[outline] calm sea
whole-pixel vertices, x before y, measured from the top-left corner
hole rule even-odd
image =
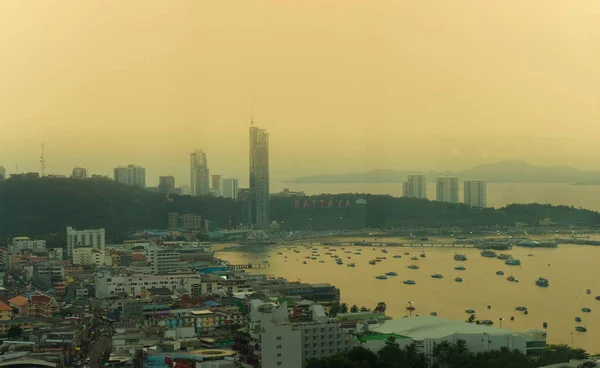
[[[340,288],[342,301],[352,305],[374,307],[378,301],[386,301],[389,315],[399,317],[406,315],[405,309],[409,301],[414,302],[417,314],[426,315],[436,311],[440,317],[466,321],[469,315],[464,310],[471,308],[475,310],[477,319],[491,319],[499,327],[498,318],[503,317],[503,328],[521,331],[532,328],[541,328],[544,322],[548,323],[548,342],[569,344],[586,349],[592,353],[600,353],[600,301],[595,300],[595,296],[600,294],[600,268],[596,265],[600,256],[600,247],[568,245],[562,245],[555,249],[539,249],[517,248],[506,252],[522,261],[522,266],[506,266],[502,260],[482,257],[477,249],[425,249],[426,257],[413,262],[410,257],[419,256],[420,250],[415,248],[389,248],[389,253],[385,254],[378,248],[362,247],[362,255],[348,254],[338,248],[336,253],[343,257],[344,265],[336,265],[334,259],[324,253],[328,251],[318,246],[320,257],[316,260],[305,260],[305,256],[310,255],[310,248],[300,247],[301,253],[297,254],[285,247],[269,248],[263,253],[218,252],[216,256],[235,264],[268,260],[272,266],[267,269],[250,271],[311,283],[328,282]],[[536,287],[535,282],[538,277],[548,278],[551,285],[547,288]],[[462,262],[452,260],[455,252],[465,253],[469,260]],[[374,277],[392,271],[398,272],[398,276],[389,276],[387,280],[379,280]],[[386,260],[372,266],[367,262],[377,256],[387,256]],[[519,305],[525,305],[529,310],[529,314],[525,315],[513,309]],[[576,325],[585,326],[589,331],[584,333],[574,331]],[[401,282],[408,279],[415,280],[417,285],[406,285]],[[441,273],[445,278],[439,279],[430,278],[433,273]],[[505,278],[512,274],[519,282],[510,282]],[[406,268],[411,264],[418,264],[420,269],[414,270]],[[463,264],[468,270],[458,271],[453,268]],[[347,262],[355,262],[356,268],[346,267]],[[592,313],[581,312],[584,307],[592,308]],[[454,282],[455,277],[462,277],[463,283]],[[583,319],[581,323],[574,322],[577,315]],[[505,272],[504,276],[495,275],[500,270]],[[353,252],[360,247],[346,247]],[[586,294],[586,289],[591,289],[591,295]],[[400,260],[392,255],[401,255]]]
[[[575,206],[600,211],[600,186],[593,185],[589,186],[565,184],[529,183],[487,183],[487,204],[491,207],[502,207],[514,203],[534,203]],[[402,196],[402,184],[278,184],[274,183],[272,192],[281,191],[285,186],[295,191],[303,191],[307,194],[338,193],[358,193],[387,194],[398,197]],[[436,188],[434,183],[428,183],[428,199],[435,200],[436,194]],[[460,200],[464,200],[462,182],[459,190]]]

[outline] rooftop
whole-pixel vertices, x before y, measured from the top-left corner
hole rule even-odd
[[[364,336],[358,337],[357,340],[361,342],[372,341],[379,341],[384,340],[384,341],[393,336],[396,340],[409,338],[411,337],[396,334],[392,334],[374,333],[376,334],[371,334]]]
[[[8,305],[6,303],[0,302],[0,311],[12,311],[12,308]]]
[[[9,299],[8,302],[17,306],[22,307],[26,305],[27,303],[27,298],[21,295],[18,295],[13,298]]]
[[[419,340],[430,338],[441,338],[455,334],[478,334],[501,335],[511,335],[520,333],[510,330],[497,328],[491,326],[479,325],[462,321],[453,320],[430,316],[419,316],[415,317],[403,318],[389,320],[379,324],[373,324],[368,326],[369,330],[383,334],[397,334]]]

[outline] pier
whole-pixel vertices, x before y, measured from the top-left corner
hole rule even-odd
[[[336,243],[328,242],[295,242],[291,243],[281,242],[277,245],[300,246],[322,246],[345,247],[349,247],[353,246],[358,247],[389,247],[412,248],[476,248],[475,244],[449,243],[396,243],[374,242],[334,242]]]
[[[230,269],[255,269],[266,268],[270,267],[270,263],[259,263],[255,264],[249,263],[247,264],[238,264],[234,265],[230,264],[226,266]]]

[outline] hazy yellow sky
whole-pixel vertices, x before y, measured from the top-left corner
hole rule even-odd
[[[517,157],[541,165],[562,164],[591,169],[598,168],[600,127],[600,0],[445,0],[385,1],[359,0],[119,1],[91,0],[50,1],[6,0],[0,2],[0,162],[10,173],[18,163],[20,171],[39,171],[40,143],[45,141],[48,173],[68,174],[73,166],[86,166],[91,173],[110,174],[114,166],[135,163],[147,167],[147,182],[152,186],[160,175],[176,175],[177,185],[189,182],[189,153],[196,149],[206,150],[211,172],[240,178],[240,185],[247,185],[248,123],[255,95],[255,121],[271,133],[271,164],[273,181],[305,174],[359,172],[375,168],[412,169],[459,169],[485,162]]]

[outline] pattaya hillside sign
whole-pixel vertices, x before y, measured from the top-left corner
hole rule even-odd
[[[312,199],[303,201],[299,200],[295,200],[294,204],[294,208],[299,209],[317,209],[340,208],[346,208],[351,206],[352,204],[351,200],[348,199],[344,200],[335,200],[331,199],[327,200],[323,199]],[[354,204],[362,205],[366,204],[366,199],[358,199],[354,201]]]

